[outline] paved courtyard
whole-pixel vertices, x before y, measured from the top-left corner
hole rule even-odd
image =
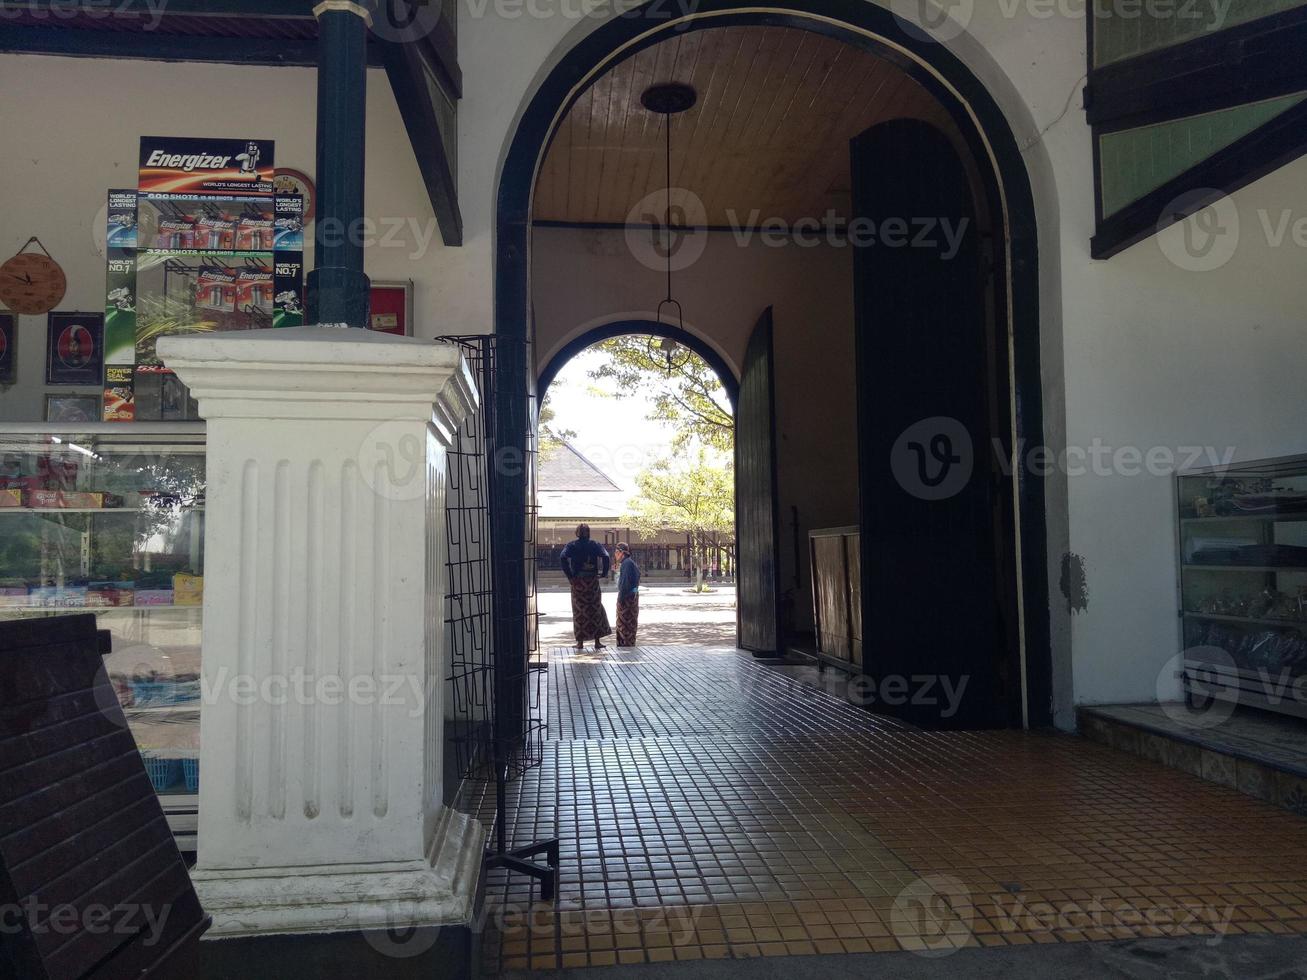
[[[1307,822],[1233,791],[1073,736],[1047,733],[926,733],[877,718],[732,648],[651,645],[624,651],[551,650],[548,694],[551,726],[542,764],[510,786],[508,835],[518,845],[557,835],[562,841],[561,891],[554,903],[540,903],[526,880],[496,872],[487,881],[486,969],[489,973],[622,964],[868,953],[947,953],[955,949],[1177,937],[1214,949],[1229,936],[1307,933]]]
[[[714,591],[703,594],[689,593],[684,585],[657,584],[642,588],[640,596],[641,606],[638,640],[643,645],[712,645],[733,646],[736,639],[736,592],[733,586],[714,587]],[[569,646],[575,642],[572,630],[570,593],[563,589],[541,590],[537,599],[540,614],[540,640],[542,647]],[[603,601],[611,625],[616,625],[616,586],[605,584]],[[616,641],[611,635],[603,641],[611,647]]]

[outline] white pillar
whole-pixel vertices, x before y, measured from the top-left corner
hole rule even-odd
[[[214,919],[211,937],[469,922],[485,844],[480,824],[442,805],[443,691],[447,674],[444,623],[446,450],[477,397],[470,369],[453,346],[338,326],[295,328],[161,338],[158,353],[191,389],[207,422],[207,481],[198,860],[192,876],[202,903]]]

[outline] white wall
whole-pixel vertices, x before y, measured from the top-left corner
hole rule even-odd
[[[1258,209],[1290,207],[1307,216],[1307,163],[1300,162],[1235,195],[1246,229],[1236,258],[1220,271],[1194,274],[1170,262],[1152,240],[1103,263],[1088,259],[1093,217],[1090,135],[1080,103],[1085,67],[1085,24],[1082,16],[1047,15],[1048,4],[1026,4],[1009,17],[1001,4],[977,4],[967,31],[947,43],[997,99],[1026,155],[1037,206],[1041,247],[1041,348],[1047,441],[1053,450],[1092,446],[1095,437],[1115,446],[1234,445],[1240,458],[1307,451],[1307,434],[1302,430],[1304,359],[1300,312],[1307,293],[1303,249],[1268,245],[1256,227]],[[1058,723],[1071,724],[1071,702],[1140,701],[1156,698],[1158,673],[1178,647],[1171,479],[1166,476],[1054,476],[1049,482],[1048,568],[1052,596]],[[471,247],[458,257],[460,268],[479,270],[458,308],[478,304],[489,316],[492,282],[485,278],[495,187],[493,167],[503,159],[517,114],[560,55],[596,26],[597,19],[493,15],[478,18],[461,12],[460,41],[468,96],[462,105],[460,187]],[[1088,576],[1089,608],[1072,616],[1059,592],[1058,572],[1067,551],[1083,557]]]
[[[1152,240],[1101,264],[1087,258],[1093,215],[1090,135],[1079,102],[1085,68],[1083,18],[1042,13],[1049,6],[977,3],[967,31],[947,43],[997,99],[1025,153],[1037,205],[1041,250],[1041,345],[1046,431],[1050,447],[1089,446],[1096,437],[1117,446],[1235,445],[1241,458],[1304,451],[1302,304],[1307,295],[1303,249],[1269,245],[1258,229],[1257,210],[1291,208],[1306,216],[1307,163],[1297,163],[1235,195],[1246,230],[1235,258],[1218,272],[1192,273],[1168,261]],[[253,70],[0,57],[3,197],[3,235],[13,248],[35,233],[71,268],[82,268],[68,304],[98,303],[102,271],[90,248],[89,227],[105,188],[128,177],[141,132],[245,134],[249,128],[231,109],[241,92],[273,99],[269,130],[285,163],[312,168],[311,73],[288,69]],[[1170,480],[1164,477],[1087,477],[1050,482],[1048,573],[1052,589],[1059,720],[1069,724],[1071,701],[1151,700],[1158,672],[1178,646]],[[429,334],[489,330],[493,312],[493,216],[498,173],[519,113],[560,56],[600,23],[600,15],[581,3],[484,4],[468,0],[460,7],[460,55],[466,94],[460,108],[459,188],[467,242],[461,250],[432,249],[423,261],[369,256],[372,275],[418,279],[418,327]],[[368,211],[381,206],[429,216],[402,127],[382,83],[372,86]],[[1089,608],[1072,616],[1058,596],[1058,568],[1066,551],[1083,556],[1088,573]],[[24,320],[24,374],[31,376],[37,328]],[[0,415],[11,416],[13,399],[2,395]]]
[[[691,266],[675,275],[674,294],[684,307],[686,328],[717,349],[737,376],[749,336],[765,308],[773,306],[780,532],[779,584],[783,591],[795,586],[795,556],[792,506],[797,506],[802,570],[794,601],[796,626],[811,628],[813,618],[806,543],[808,530],[858,523],[858,487],[854,372],[852,264],[848,248],[765,247],[757,237],[742,247],[731,233],[703,233],[704,252]],[[542,228],[533,230],[533,292],[538,366],[542,367],[566,344],[594,326],[622,319],[653,319],[666,288],[664,273],[637,262],[620,231]]]
[[[143,135],[177,136],[262,137],[275,139],[277,163],[315,173],[316,71],[297,68],[265,68],[0,55],[0,175],[0,251],[5,259],[35,234],[66,270],[69,288],[61,310],[102,310],[105,288],[102,222],[107,189],[135,186],[139,138]],[[449,327],[435,315],[458,285],[445,275],[440,256],[444,251],[421,177],[384,71],[369,72],[366,212],[375,223],[377,244],[366,251],[366,272],[376,280],[415,280],[415,333],[426,336],[489,330],[488,318]],[[0,420],[40,420],[44,409],[45,317],[21,317],[18,384],[0,392]]]

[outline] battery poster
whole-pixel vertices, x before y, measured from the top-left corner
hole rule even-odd
[[[134,190],[110,191],[106,309],[106,365],[133,368],[129,384],[119,371],[105,389],[104,420],[187,418],[196,406],[183,385],[160,363],[155,346],[161,336],[299,325],[303,320],[303,199],[296,195],[279,195],[274,192],[275,146],[271,140],[143,137],[140,143],[138,185]]]

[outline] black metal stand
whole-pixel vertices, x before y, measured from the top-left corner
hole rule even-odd
[[[538,842],[520,848],[508,849],[506,841],[505,802],[506,777],[502,768],[496,783],[496,850],[487,852],[485,859],[485,870],[504,868],[511,872],[527,875],[540,883],[540,897],[542,901],[552,901],[557,897],[560,857],[560,841],[556,838]],[[542,856],[546,859],[544,865],[528,859]]]
[[[486,870],[500,868],[539,880],[541,900],[553,901],[558,893],[560,846],[556,838],[510,849],[506,810],[507,784],[542,761],[545,724],[540,686],[547,665],[531,655],[537,650],[534,607],[535,583],[534,456],[533,424],[527,426],[523,472],[509,477],[495,465],[502,430],[496,388],[501,352],[497,336],[443,338],[459,344],[480,380],[483,413],[467,421],[450,456],[447,514],[448,571],[447,624],[451,630],[450,673],[453,739],[459,777],[495,782],[495,828],[483,862]],[[503,501],[508,490],[525,491],[528,505],[520,509]],[[530,401],[516,406],[533,423]],[[509,384],[519,382],[509,358]]]

